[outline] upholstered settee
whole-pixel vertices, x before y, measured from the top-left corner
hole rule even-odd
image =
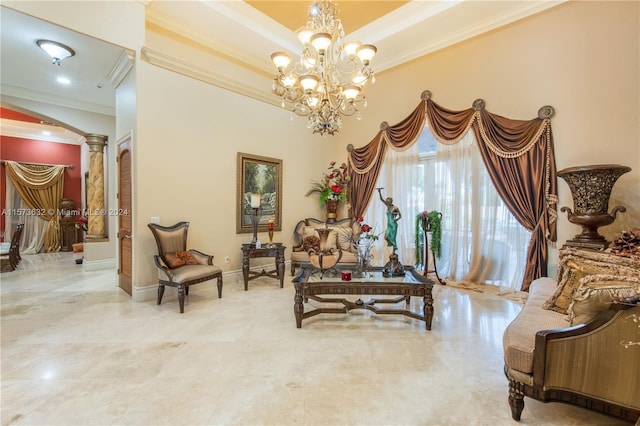
[[[361,230],[360,225],[357,221],[350,219],[341,219],[330,224],[314,218],[306,218],[297,223],[293,233],[293,245],[291,255],[291,274],[293,277],[296,268],[302,265],[310,263],[308,251],[310,247],[318,238],[318,234],[315,229],[328,228],[332,231],[329,234],[327,242],[328,248],[336,250],[339,249],[343,252],[338,264],[357,264],[357,250],[353,242],[360,236]]]
[[[604,253],[572,249],[565,249],[560,252],[559,281],[548,278],[537,279],[531,285],[528,298],[522,310],[505,331],[503,338],[505,371],[509,384],[509,403],[513,419],[520,420],[524,405],[524,396],[545,402],[557,401],[578,405],[626,420],[637,421],[640,415],[640,304],[635,304],[633,297],[640,294],[640,261]]]

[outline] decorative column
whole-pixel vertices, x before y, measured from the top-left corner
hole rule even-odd
[[[86,239],[91,240],[108,238],[105,231],[105,218],[106,214],[105,205],[104,182],[104,167],[103,154],[104,148],[107,144],[107,135],[89,134],[86,137],[86,141],[89,147],[89,173],[87,193],[88,221],[88,227]]]

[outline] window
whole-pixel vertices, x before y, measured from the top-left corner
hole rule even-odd
[[[438,269],[441,275],[457,281],[475,283],[490,283],[498,286],[504,291],[518,289],[524,275],[527,246],[531,235],[512,215],[497,193],[485,167],[473,134],[469,132],[460,142],[450,145],[439,143],[426,126],[418,141],[421,178],[422,210],[436,210],[443,213],[443,256],[438,261]]]

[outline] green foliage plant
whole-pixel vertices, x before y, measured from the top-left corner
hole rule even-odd
[[[431,232],[431,237],[429,247],[436,257],[441,258],[441,244],[442,233],[441,228],[442,216],[440,212],[436,211],[424,211],[416,216],[415,227],[416,264],[419,264],[421,260],[420,236],[422,232],[423,226],[427,232]],[[425,259],[425,264],[427,264],[429,260]]]
[[[318,194],[320,203],[323,207],[328,200],[346,201],[346,188],[351,178],[347,173],[347,167],[346,163],[342,163],[339,167],[336,167],[336,162],[332,161],[329,165],[328,172],[323,173],[321,180],[312,182],[312,187],[306,194],[307,197],[313,194]]]

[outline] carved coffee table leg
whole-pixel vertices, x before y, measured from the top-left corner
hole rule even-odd
[[[301,328],[304,309],[301,284],[299,286],[296,282],[295,286],[294,307],[294,312],[296,323],[296,328]]]
[[[433,313],[434,311],[433,304],[433,300],[431,288],[427,288],[426,293],[423,299],[424,306],[423,307],[423,313],[425,318],[426,328],[427,330],[431,330],[432,326]]]
[[[280,288],[283,288],[284,277],[285,271],[285,267],[284,254],[281,252],[279,252],[276,257],[276,268],[277,272],[280,282]]]

